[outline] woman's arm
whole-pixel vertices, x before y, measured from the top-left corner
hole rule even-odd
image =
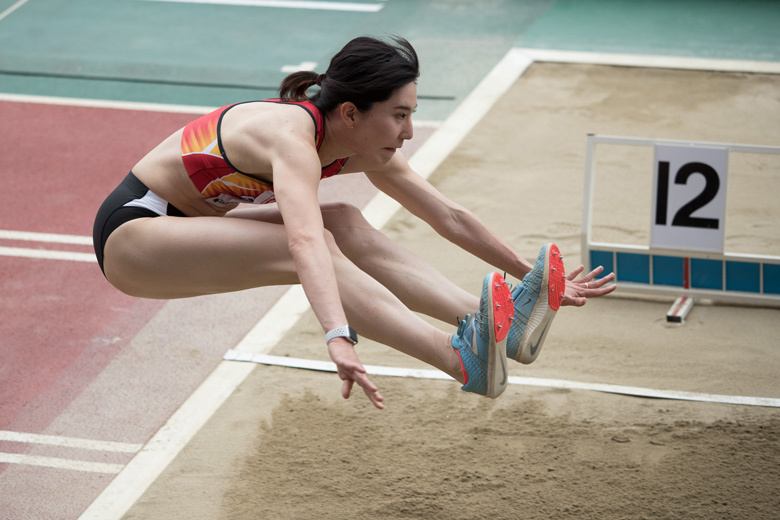
[[[410,212],[427,223],[443,237],[488,263],[520,280],[533,268],[531,264],[484,224],[479,218],[466,208],[450,200],[413,170],[401,154],[396,154],[388,164],[378,169],[366,171],[367,176],[376,187],[397,201]],[[588,298],[602,296],[615,290],[615,285],[604,286],[615,278],[613,273],[594,281],[603,270],[601,266],[578,278],[585,266],[579,266],[566,275],[566,287],[564,305],[583,306]]]
[[[273,173],[274,192],[286,229],[289,249],[301,284],[315,314],[325,332],[348,324],[340,298],[334,266],[325,236],[325,232],[317,194],[321,166],[313,143],[291,136],[279,138],[273,145],[269,154]],[[354,382],[358,383],[375,406],[381,409],[383,399],[375,385],[371,382],[358,358],[352,343],[345,338],[337,337],[328,342],[329,355],[337,366],[339,377],[343,380],[342,395],[348,399]]]
[[[476,215],[466,208],[450,200],[413,170],[402,155],[397,153],[389,163],[380,169],[365,172],[369,179],[377,188],[396,200],[407,210],[430,225],[438,234],[493,266],[510,274],[520,280],[534,267],[507,243],[486,226]]]

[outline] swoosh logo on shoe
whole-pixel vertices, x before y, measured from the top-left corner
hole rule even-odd
[[[503,356],[499,356],[499,358],[501,362],[501,366],[503,374],[503,378],[501,382],[500,383],[502,386],[507,384],[507,371],[506,364],[505,360]]]
[[[532,357],[535,356],[538,349],[541,345],[542,341],[545,336],[547,330],[551,324],[551,320],[546,323],[544,328],[539,336],[539,340],[535,344],[530,346],[530,354]]]
[[[532,311],[533,307],[534,299],[530,297],[526,297],[526,298],[522,303],[518,300],[515,307],[516,314],[519,313],[525,316],[527,320],[530,315]]]

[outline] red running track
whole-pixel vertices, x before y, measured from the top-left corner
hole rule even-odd
[[[0,327],[0,382],[0,429],[33,432],[44,428],[85,382],[120,351],[123,343],[161,307],[161,302],[130,298],[113,289],[103,278],[96,263],[43,259],[0,257],[0,307],[3,317]],[[0,171],[7,195],[0,209],[0,229],[91,236],[93,216],[104,198],[143,154],[163,138],[187,122],[193,115],[4,102],[0,102],[1,121],[0,138],[7,153],[0,155]],[[5,241],[0,245],[91,252],[91,247]]]
[[[129,344],[163,307],[165,302],[132,298],[118,292],[105,281],[96,263],[76,261],[0,256],[0,431],[143,444],[181,403],[174,399],[161,406],[144,406],[149,402],[163,399],[147,385],[134,389],[132,380],[137,374],[127,369],[125,382],[121,377],[100,386],[104,401],[92,399],[88,405],[73,406],[111,363],[124,354]],[[4,149],[0,157],[0,175],[5,194],[0,210],[0,230],[91,236],[93,216],[104,198],[146,151],[194,117],[190,114],[169,113],[8,102],[0,102],[0,140]],[[112,479],[114,474],[55,468],[25,463],[0,463],[0,518],[76,518]],[[33,455],[58,459],[125,464],[133,453],[109,453],[0,440],[0,456]],[[171,396],[187,395],[219,361],[216,357],[200,369],[178,379],[179,391],[172,385]],[[0,246],[91,252],[90,246],[3,239]]]

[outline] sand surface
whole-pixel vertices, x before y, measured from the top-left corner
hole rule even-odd
[[[536,519],[771,519],[780,511],[780,412],[775,408],[640,398],[589,391],[513,385],[496,401],[461,392],[456,382],[374,376],[388,408],[377,412],[360,394],[345,402],[339,396],[340,380],[332,374],[260,365],[124,518],[131,519]],[[586,134],[595,134],[768,145],[780,144],[780,76],[575,65],[533,64],[429,180],[447,195],[468,206],[527,257],[534,258],[541,244],[553,239],[564,253],[568,270],[578,265]],[[511,364],[511,375],[717,394],[780,398],[780,309],[698,302],[684,325],[668,324],[664,318],[672,300],[623,294],[590,302],[585,308],[559,311],[539,360],[530,366]],[[735,158],[729,176],[727,251],[780,255],[780,212],[775,201],[780,190],[780,158],[766,157]],[[603,151],[593,228],[599,238],[646,245],[649,231],[650,186],[647,153],[618,148]],[[452,247],[407,213],[401,211],[384,229],[393,239],[420,254],[465,288],[477,292],[487,265]],[[309,312],[270,354],[327,360],[318,324]],[[364,340],[358,350],[364,364],[426,369],[422,364],[384,346]]]

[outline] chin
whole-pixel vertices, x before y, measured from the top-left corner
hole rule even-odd
[[[388,162],[392,159],[395,154],[397,150],[398,149],[392,148],[384,148],[383,150],[382,148],[381,160],[383,164]]]

